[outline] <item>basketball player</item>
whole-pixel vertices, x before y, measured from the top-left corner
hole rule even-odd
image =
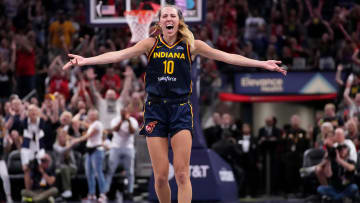
[[[254,67],[259,67],[267,70],[280,72],[286,76],[286,71],[278,66],[281,62],[272,60],[264,61],[253,60],[236,54],[231,54],[212,48],[202,41],[194,39],[193,35],[186,25],[181,11],[175,7],[171,6],[165,6],[160,10],[159,17],[159,21],[156,27],[161,34],[155,37],[151,37],[143,40],[131,47],[120,51],[109,52],[98,56],[86,58],[77,55],[69,54],[71,60],[62,68],[66,69],[72,66],[79,66],[114,63],[146,53],[148,57],[148,65],[145,78],[146,84],[146,91],[148,95],[145,106],[144,119],[144,125],[140,133],[146,136],[147,143],[152,163],[155,179],[155,189],[160,203],[171,203],[170,190],[168,179],[169,166],[168,151],[168,141],[169,137],[174,156],[173,162],[178,189],[178,202],[185,203],[190,203],[192,198],[192,190],[189,171],[191,149],[192,145],[192,138],[193,120],[191,103],[189,101],[192,84],[190,76],[191,60],[191,56],[200,55],[212,59],[239,66]]]

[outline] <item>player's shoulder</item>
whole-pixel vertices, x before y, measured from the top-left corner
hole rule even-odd
[[[151,37],[147,37],[149,38],[146,38],[138,42],[137,45],[145,46],[147,49],[151,49],[154,45],[157,40],[158,39]]]
[[[200,40],[196,39],[198,40],[194,40],[194,44],[195,45],[191,46],[190,50],[191,49],[190,51],[193,53],[196,53],[200,50],[207,46],[207,45],[204,41]]]
[[[143,42],[143,43],[153,45],[157,40],[157,38],[155,37],[150,37],[146,38],[143,40],[140,41]]]

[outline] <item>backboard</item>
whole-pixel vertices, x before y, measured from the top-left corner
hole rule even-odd
[[[87,15],[88,23],[94,26],[110,26],[123,25],[127,24],[126,20],[124,16],[124,12],[136,9],[138,9],[140,4],[144,2],[151,2],[156,3],[160,5],[166,5],[169,0],[150,0],[145,1],[141,0],[87,0]],[[170,0],[174,4],[183,10],[184,15],[186,23],[201,23],[204,19],[205,12],[206,6],[205,4],[206,0]],[[155,17],[153,21],[157,21],[158,17]]]

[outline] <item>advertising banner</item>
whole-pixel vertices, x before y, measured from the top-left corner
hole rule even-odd
[[[235,75],[235,88],[234,93],[238,94],[251,95],[270,95],[283,94],[300,95],[329,94],[337,92],[337,85],[335,79],[335,72],[289,72],[285,77],[281,74],[273,72],[268,72],[266,73],[239,73]]]

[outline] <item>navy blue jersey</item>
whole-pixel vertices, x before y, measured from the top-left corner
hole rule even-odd
[[[191,77],[190,70],[191,72],[191,58],[189,45],[185,41],[180,40],[170,46],[164,41],[160,35],[156,37],[156,41],[148,56],[148,64],[146,70],[145,80],[146,88],[147,93],[151,96],[155,96],[165,98],[176,98],[188,96],[191,94],[191,90],[192,86]]]

